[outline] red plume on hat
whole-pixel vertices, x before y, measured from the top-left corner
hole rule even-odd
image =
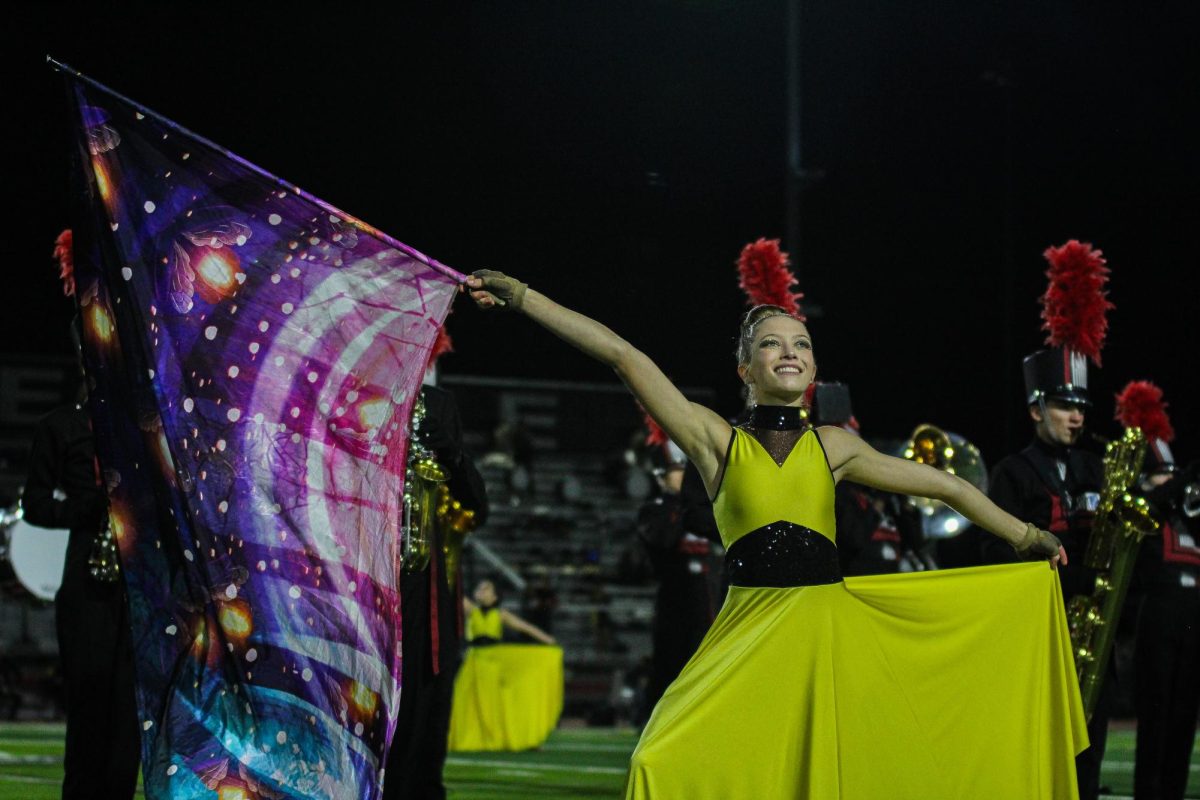
[[[60,272],[58,277],[62,280],[64,296],[71,297],[75,295],[75,281],[73,271],[73,234],[71,229],[65,229],[57,236],[52,256],[58,260]]]
[[[436,338],[431,348],[428,365],[435,363],[440,356],[450,352],[454,352],[453,342],[446,329],[445,323],[438,330]]]
[[[646,446],[665,446],[669,440],[669,438],[664,429],[653,419],[639,401],[637,405],[642,414],[647,431],[645,442]]]
[[[1105,288],[1110,271],[1101,251],[1087,243],[1071,240],[1060,247],[1050,247],[1043,253],[1050,266],[1046,273],[1050,283],[1042,299],[1043,329],[1049,332],[1045,343],[1052,347],[1065,347],[1090,358],[1098,367],[1101,363],[1100,354],[1103,347],[1108,325],[1106,317],[1107,311],[1115,307],[1107,299]]]
[[[1130,381],[1116,397],[1116,411],[1115,418],[1126,428],[1139,427],[1149,440],[1157,439],[1170,443],[1175,437],[1166,408],[1168,404],[1164,402],[1162,389],[1148,381]]]
[[[802,321],[806,320],[798,302],[804,295],[790,289],[798,282],[789,267],[788,254],[780,250],[780,239],[760,239],[744,246],[737,261],[740,287],[746,292],[749,306],[767,304],[779,306]]]

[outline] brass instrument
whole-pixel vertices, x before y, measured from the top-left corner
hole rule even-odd
[[[945,431],[930,423],[917,426],[908,442],[902,448],[900,454],[905,459],[928,465],[962,478],[983,492],[987,492],[987,471],[979,449],[958,434]],[[920,512],[925,538],[942,539],[954,537],[968,527],[969,523],[964,517],[941,501],[923,497],[909,496],[909,502]]]
[[[1073,597],[1066,610],[1085,712],[1090,720],[1098,698],[1141,539],[1157,531],[1159,523],[1150,516],[1149,506],[1145,499],[1130,494],[1129,490],[1138,479],[1146,449],[1146,439],[1140,428],[1127,428],[1122,438],[1108,444],[1103,464],[1104,482],[1083,565],[1099,571],[1092,594]]]
[[[107,514],[104,519],[102,530],[97,533],[93,541],[88,560],[89,572],[93,579],[101,583],[114,583],[120,578],[120,565],[116,542]]]
[[[443,534],[443,550],[445,557],[446,580],[451,590],[455,587],[459,571],[459,566],[464,539],[476,527],[475,511],[465,508],[451,495],[447,485],[441,484],[438,490],[437,523]]]
[[[420,571],[428,566],[432,550],[431,542],[437,517],[439,493],[448,477],[446,470],[437,462],[432,452],[420,442],[418,434],[426,412],[423,398],[419,393],[413,407],[403,500],[403,517],[401,533],[401,562],[405,571]]]

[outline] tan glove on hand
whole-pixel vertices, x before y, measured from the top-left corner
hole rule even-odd
[[[473,290],[473,297],[475,292],[483,291],[489,294],[497,301],[497,305],[514,310],[521,310],[527,288],[526,284],[501,272],[487,269],[474,271],[471,276],[482,281],[482,288]],[[480,298],[476,297],[477,303]]]
[[[1027,523],[1025,533],[1020,541],[1012,544],[1016,551],[1023,558],[1035,557],[1052,558],[1058,555],[1061,542],[1052,534],[1038,528],[1031,523]]]

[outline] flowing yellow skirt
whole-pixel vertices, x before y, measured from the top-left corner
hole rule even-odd
[[[1030,800],[1077,798],[1073,757],[1088,744],[1059,581],[1046,562],[849,579],[839,584],[792,588],[731,588],[721,611],[699,649],[657,705],[633,755],[625,797],[646,800]]]
[[[563,707],[563,651],[557,646],[510,644],[469,648],[455,682],[449,737],[449,751],[520,751],[540,746],[556,726]]]

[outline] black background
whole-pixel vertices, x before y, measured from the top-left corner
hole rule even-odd
[[[40,4],[7,12],[4,55],[7,234],[1,244],[8,290],[0,346],[8,354],[66,355],[70,304],[61,297],[49,250],[67,215],[69,129],[62,78],[44,64],[46,53],[464,272],[488,266],[514,273],[560,301],[599,318],[648,352],[681,384],[714,388],[723,414],[739,405],[731,348],[743,303],[733,264],[743,243],[786,233],[786,9],[783,1],[506,2],[416,11],[337,4],[260,7],[172,4],[121,7]],[[1197,256],[1200,28],[1194,3],[998,2],[870,2],[809,0],[801,8],[802,136],[806,171],[796,261],[802,289],[821,314],[810,322],[822,378],[848,381],[865,434],[900,437],[924,420],[964,434],[993,462],[1029,438],[1020,385],[1020,357],[1042,345],[1037,297],[1045,288],[1043,249],[1076,237],[1101,247],[1112,266],[1110,332],[1102,370],[1093,371],[1093,430],[1112,436],[1112,395],[1129,379],[1155,380],[1170,400],[1180,460],[1198,453],[1200,387],[1194,318],[1200,298]],[[458,350],[441,361],[446,373],[612,381],[608,373],[521,319],[478,312],[461,302],[448,322]]]

